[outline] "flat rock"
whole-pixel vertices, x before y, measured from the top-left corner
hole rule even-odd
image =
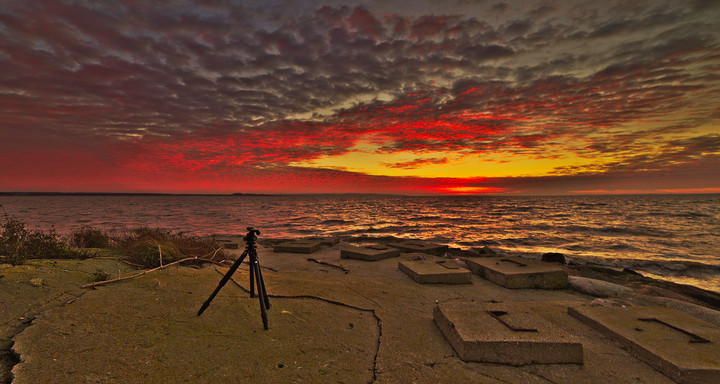
[[[549,323],[523,304],[497,304],[463,301],[453,301],[438,305],[434,310],[434,320],[453,348],[463,361],[494,363],[512,365],[568,363],[583,364],[583,347],[575,338]]]
[[[428,284],[472,284],[470,271],[455,264],[450,260],[409,260],[398,262],[398,268],[419,283]]]
[[[550,289],[565,289],[568,285],[568,277],[567,272],[558,266],[533,260],[526,259],[521,257],[505,257],[470,258],[464,259],[469,268],[475,273],[489,280],[506,288],[515,289],[527,288]]]
[[[574,290],[593,296],[603,298],[608,298],[622,296],[632,291],[629,288],[613,283],[600,280],[576,276],[570,276],[568,279],[569,286]]]
[[[374,261],[400,256],[400,251],[397,249],[388,247],[384,245],[372,245],[360,246],[346,245],[341,251],[341,258],[357,259],[361,260]]]
[[[318,240],[294,240],[281,243],[274,246],[273,251],[276,252],[303,253],[308,254],[313,253],[320,250],[322,243]]]
[[[438,256],[442,256],[448,249],[448,245],[442,245],[431,243],[419,241],[408,240],[408,241],[391,242],[386,245],[399,249],[402,252],[417,252],[429,254]]]
[[[706,322],[671,308],[647,306],[623,307],[596,307],[575,306],[567,308],[570,314],[626,348],[631,354],[662,372],[676,382],[685,383],[707,383],[716,382],[720,376],[720,327]]]

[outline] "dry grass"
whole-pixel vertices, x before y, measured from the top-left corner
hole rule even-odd
[[[221,261],[228,258],[227,254],[210,238],[187,236],[180,233],[173,233],[164,229],[143,227],[125,230],[120,234],[111,234],[85,225],[64,238],[57,235],[54,230],[44,231],[37,229],[29,229],[24,222],[6,214],[4,222],[0,227],[0,255],[2,261],[15,265],[30,259],[73,258],[86,258],[94,256],[98,249],[112,249],[129,263],[146,268],[153,268],[189,257],[207,257],[214,256],[213,261]]]

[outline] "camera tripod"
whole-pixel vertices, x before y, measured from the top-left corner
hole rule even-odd
[[[246,249],[242,254],[235,262],[224,276],[216,288],[210,296],[202,305],[197,315],[200,316],[220,290],[224,286],[246,257],[249,256],[250,298],[255,297],[254,291],[256,283],[257,291],[260,304],[262,322],[265,330],[268,330],[268,321],[266,309],[270,309],[270,304],[268,299],[260,266],[258,261],[255,241],[260,232],[252,227],[247,227],[248,233],[243,239],[246,243]]]

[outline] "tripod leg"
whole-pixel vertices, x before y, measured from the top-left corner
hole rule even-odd
[[[257,257],[253,252],[255,251],[250,251],[250,259],[249,261],[251,266],[249,270],[250,288],[250,297],[253,298],[255,297],[254,291],[255,287],[254,286],[254,282],[256,275],[255,269],[252,267],[256,262],[257,264]]]
[[[264,299],[264,303],[267,309],[271,308],[270,307],[269,298],[268,298],[265,286],[263,277],[262,276],[261,268],[259,264],[259,261],[256,260],[257,266],[257,276],[256,280],[258,281],[258,291],[262,290]]]
[[[214,298],[220,290],[227,282],[243,261],[247,255],[249,251],[245,251],[234,263],[229,270],[221,280],[217,287],[212,293],[208,299],[203,303],[200,309],[197,314],[199,317],[209,305]]]
[[[261,312],[261,317],[265,331],[268,329],[268,319],[265,305],[267,302],[266,291],[265,293],[264,287],[261,286],[263,280],[260,278],[259,267],[257,260],[251,265],[251,269],[255,269],[255,272],[258,278],[256,280],[258,291],[258,295]]]

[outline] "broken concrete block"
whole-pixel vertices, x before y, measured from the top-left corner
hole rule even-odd
[[[392,242],[387,244],[390,246],[398,249],[402,252],[418,252],[430,254],[438,256],[443,256],[448,249],[448,245],[441,245],[430,243],[423,242],[419,241],[415,241],[407,240],[409,241]]]
[[[553,325],[532,311],[527,305],[503,303],[496,304],[464,301],[454,301],[440,304],[434,310],[434,320],[451,345],[463,361],[481,362],[514,365],[568,363],[583,364],[583,346],[571,335]]]
[[[311,240],[316,240],[321,242],[322,245],[331,246],[332,246],[339,243],[341,238],[337,237],[320,237],[318,238],[314,238]]]
[[[347,258],[364,260],[369,261],[373,261],[385,259],[399,256],[400,252],[399,250],[382,245],[375,245],[357,246],[347,245],[341,251],[341,258]]]
[[[226,236],[214,235],[213,238],[214,242],[226,249],[239,249],[242,243],[244,246],[244,239],[240,236]]]
[[[568,285],[568,275],[566,271],[556,265],[541,262],[520,257],[495,257],[464,259],[469,268],[475,273],[489,280],[506,288],[515,289],[528,288],[551,289],[565,289]]]
[[[720,327],[706,322],[671,308],[647,306],[623,307],[591,307],[569,307],[567,312],[621,345],[636,357],[662,372],[674,381],[681,383],[707,383],[716,382],[720,376]]]
[[[471,272],[468,270],[457,265],[451,260],[409,260],[398,262],[398,268],[419,283],[436,284],[471,284]]]
[[[317,240],[294,240],[281,243],[274,246],[273,251],[276,252],[304,253],[307,254],[313,253],[317,251],[321,248],[321,242]]]

